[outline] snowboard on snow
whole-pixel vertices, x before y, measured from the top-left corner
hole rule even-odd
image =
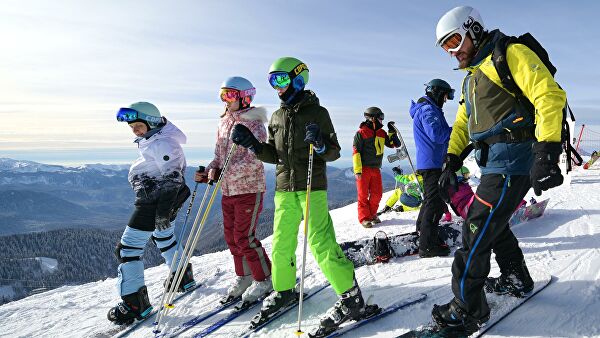
[[[355,268],[365,265],[373,264],[377,262],[377,258],[375,252],[375,242],[374,237],[341,243],[340,245],[346,256],[349,259],[354,263]],[[392,257],[402,257],[417,254],[419,249],[418,242],[419,236],[417,232],[408,233],[388,236],[388,239]],[[451,222],[440,224],[439,231],[440,238],[450,247],[458,246],[461,242],[461,235],[462,221]]]
[[[583,169],[589,169],[600,157],[600,153],[599,153],[596,151],[594,151],[591,156],[590,160],[589,160],[584,164]]]
[[[535,283],[534,290],[521,299],[507,294],[503,295],[499,295],[491,293],[486,293],[487,300],[490,307],[490,319],[477,331],[470,334],[463,332],[457,330],[449,327],[441,328],[432,322],[422,327],[405,333],[396,338],[432,338],[451,337],[456,338],[471,337],[473,338],[482,336],[497,324],[507,317],[522,305],[531,299],[550,284],[552,280],[552,276],[544,271],[538,270],[531,270],[531,275]]]
[[[547,199],[542,201],[519,208],[511,217],[509,221],[509,225],[512,226],[525,222],[532,219],[537,218],[542,216],[547,206],[549,199]]]

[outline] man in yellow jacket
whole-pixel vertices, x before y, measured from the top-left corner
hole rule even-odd
[[[473,7],[461,6],[448,11],[438,22],[436,32],[438,45],[457,59],[459,68],[468,72],[463,82],[460,104],[450,138],[448,152],[440,182],[440,191],[445,191],[457,182],[454,173],[463,166],[459,155],[473,141],[476,150],[475,156],[481,169],[482,177],[462,230],[463,247],[456,251],[452,269],[452,289],[455,297],[447,304],[434,306],[432,316],[440,327],[451,327],[473,332],[489,319],[490,311],[484,291],[521,296],[533,290],[533,282],[528,271],[517,239],[508,226],[509,217],[532,186],[538,196],[542,191],[562,184],[563,179],[558,166],[561,144],[562,111],[567,95],[557,84],[549,71],[537,55],[523,44],[510,44],[506,51],[506,59],[514,81],[534,107],[534,112],[525,109],[521,101],[503,87],[491,57],[496,43],[505,35],[498,30],[486,31],[479,13]],[[502,274],[497,278],[488,278],[492,249]]]

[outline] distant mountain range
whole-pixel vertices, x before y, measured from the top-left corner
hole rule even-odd
[[[128,166],[95,164],[71,167],[0,158],[0,234],[3,244],[0,248],[0,304],[27,296],[32,293],[65,285],[79,284],[116,276],[117,261],[112,253],[132,212],[134,196],[127,180]],[[340,207],[356,201],[356,188],[351,168],[342,169],[328,166],[328,187],[329,205],[331,209]],[[216,199],[196,250],[196,255],[222,250],[226,247],[222,232],[222,219],[219,194]],[[275,178],[274,167],[268,166],[266,171],[267,179],[267,189],[256,235],[262,239],[272,234],[273,204]],[[150,267],[163,263],[158,251],[153,245],[148,244],[144,257],[145,266]],[[195,206],[188,221],[190,227],[207,186],[199,185]],[[46,257],[57,261],[56,268],[49,272],[45,272],[37,257]],[[189,167],[186,173],[187,184],[193,189],[195,185],[192,178],[195,168]],[[383,172],[385,190],[393,188],[393,177]],[[177,235],[186,213],[181,211],[175,223]]]
[[[134,196],[127,180],[128,165],[91,164],[75,167],[42,164],[37,162],[0,158],[0,235],[5,235],[70,228],[83,228],[114,229],[123,228],[127,223],[131,214]],[[330,207],[338,207],[356,201],[356,188],[351,168],[341,169],[328,166],[328,194]],[[264,201],[264,214],[273,210],[274,178],[274,171],[272,167],[267,167],[267,190]],[[222,221],[219,197],[214,204],[209,216],[206,231],[210,231],[211,224],[216,225]],[[383,172],[384,189],[391,189],[394,185],[392,176]],[[186,173],[187,184],[192,190],[195,184],[192,179],[194,168],[189,167]],[[205,185],[201,185],[198,190],[198,195],[204,194]],[[183,223],[180,218],[175,224]],[[183,217],[183,211],[178,217]]]

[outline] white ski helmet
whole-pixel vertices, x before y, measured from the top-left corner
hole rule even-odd
[[[234,89],[238,91],[242,106],[248,106],[252,101],[256,93],[256,89],[250,81],[242,77],[234,76],[235,77],[230,77],[225,80],[221,85],[221,89]]]
[[[454,8],[443,15],[438,22],[436,29],[436,46],[441,47],[446,40],[456,33],[460,34],[461,38],[460,44],[458,47],[447,50],[451,52],[457,51],[462,45],[462,44],[468,31],[475,47],[478,48],[484,33],[484,23],[478,11],[470,6],[460,6]]]

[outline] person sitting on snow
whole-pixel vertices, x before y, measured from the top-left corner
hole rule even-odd
[[[399,185],[387,200],[384,208],[377,213],[378,216],[391,211],[401,212],[417,210],[420,208],[422,201],[421,197],[422,181],[422,177],[417,174],[404,175],[401,166],[393,167],[394,178]],[[452,216],[446,206],[443,221],[448,222],[452,221]],[[400,205],[394,207],[394,205],[400,200]],[[419,182],[418,186],[415,180],[415,175]]]

